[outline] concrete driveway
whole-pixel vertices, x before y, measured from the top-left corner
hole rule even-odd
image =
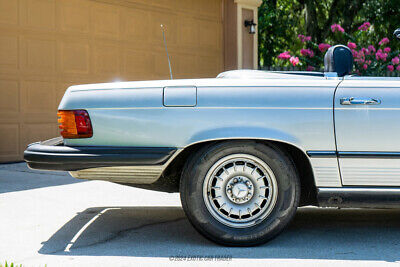
[[[71,178],[67,173],[33,171],[26,168],[24,163],[0,165],[0,263],[6,260],[29,266],[116,266],[186,264],[201,265],[205,264],[226,265],[292,266],[329,265],[336,266],[397,265],[400,260],[400,210],[374,210],[301,208],[298,212],[290,227],[274,240],[263,246],[248,248],[229,248],[219,246],[205,239],[194,230],[185,217],[180,205],[179,195],[154,192],[98,181],[82,181]]]

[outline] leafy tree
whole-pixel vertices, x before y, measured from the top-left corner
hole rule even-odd
[[[312,43],[320,43],[332,41],[338,42],[346,44],[357,31],[360,26],[367,21],[373,25],[373,34],[369,36],[371,43],[376,43],[384,37],[389,37],[391,40],[391,45],[394,50],[400,49],[400,42],[395,42],[392,36],[393,31],[400,26],[400,22],[397,15],[400,14],[400,0],[264,0],[259,10],[259,61],[260,67],[272,66],[276,64],[277,60],[276,56],[283,51],[296,51],[302,48],[302,43],[298,41],[298,35],[301,34],[312,37]],[[339,38],[330,30],[331,24],[340,24],[346,33]]]

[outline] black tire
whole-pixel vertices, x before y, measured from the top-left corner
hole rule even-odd
[[[274,145],[268,145],[251,141],[230,141],[215,143],[202,148],[191,156],[186,163],[182,173],[180,184],[180,195],[183,208],[190,222],[202,235],[215,242],[223,245],[232,246],[253,246],[265,243],[279,234],[288,224],[294,216],[299,203],[300,195],[300,184],[298,175],[295,167],[291,159],[278,147]],[[248,154],[258,158],[265,162],[274,173],[277,183],[278,191],[275,205],[267,216],[260,222],[255,225],[244,228],[236,228],[228,226],[215,219],[208,209],[203,196],[203,183],[210,168],[219,160],[228,155],[237,153]]]

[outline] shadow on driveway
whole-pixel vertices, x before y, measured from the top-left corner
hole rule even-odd
[[[66,172],[44,171],[31,170],[27,166],[25,162],[20,163],[6,164],[0,164],[0,194],[3,193],[11,192],[34,189],[46,187],[85,182],[85,181],[73,178]]]
[[[245,248],[232,248],[219,246],[207,240],[195,231],[186,218],[181,208],[175,207],[95,207],[86,210],[78,214],[58,230],[48,241],[44,242],[39,253],[57,255],[114,256],[150,257],[190,256],[199,255],[204,256],[231,255],[235,258],[306,259],[370,260],[391,262],[400,260],[400,210],[377,210],[301,208],[289,228],[276,238],[264,246]]]

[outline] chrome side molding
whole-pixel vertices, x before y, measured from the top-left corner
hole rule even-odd
[[[336,157],[337,155],[336,151],[307,151],[307,155],[312,158],[329,158]]]
[[[341,158],[400,158],[400,152],[357,152],[345,151],[341,151],[343,152],[338,152],[338,156]]]
[[[336,157],[345,158],[400,158],[400,152],[379,152],[357,151],[338,151],[340,152],[332,151],[307,151],[307,155],[311,158],[332,158]]]
[[[388,187],[344,187],[340,188],[326,187],[317,189],[317,197],[319,206],[326,207],[371,208],[400,208],[400,188]]]

